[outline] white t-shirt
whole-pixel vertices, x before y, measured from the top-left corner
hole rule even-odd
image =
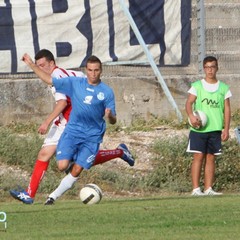
[[[201,82],[203,86],[204,89],[209,92],[213,92],[217,91],[217,90],[219,86],[219,81],[215,82],[217,83],[211,84],[205,81],[207,80],[203,79],[202,78]],[[197,93],[195,88],[193,87],[192,87],[188,90],[188,94],[189,93],[193,95],[197,96]],[[232,95],[231,91],[229,89],[225,96],[225,99],[230,98]]]

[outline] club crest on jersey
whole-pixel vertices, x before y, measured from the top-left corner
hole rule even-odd
[[[101,92],[99,94],[98,92],[97,98],[100,100],[104,100],[104,94],[105,93]]]
[[[86,96],[84,102],[84,103],[88,104],[92,104],[91,103],[93,96]]]

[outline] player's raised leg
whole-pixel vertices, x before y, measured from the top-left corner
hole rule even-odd
[[[121,143],[116,149],[110,150],[99,150],[97,155],[96,156],[94,164],[95,165],[101,164],[114,159],[117,158],[121,158],[131,166],[134,166],[135,162],[135,160],[133,156],[127,147],[124,143]]]

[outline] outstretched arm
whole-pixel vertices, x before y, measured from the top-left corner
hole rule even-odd
[[[22,58],[22,62],[23,60],[35,73],[41,80],[50,85],[52,85],[52,80],[51,75],[50,75],[39,68],[33,61],[29,55],[25,53]]]

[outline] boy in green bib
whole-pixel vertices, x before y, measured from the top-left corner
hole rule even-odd
[[[230,99],[232,95],[227,84],[217,80],[216,74],[218,70],[218,62],[216,58],[212,56],[209,56],[203,59],[203,65],[205,74],[205,78],[192,83],[191,87],[188,92],[189,94],[186,102],[185,109],[191,123],[192,127],[190,127],[189,139],[187,151],[193,153],[193,160],[191,168],[192,185],[193,187],[192,196],[221,195],[222,193],[215,192],[212,188],[214,182],[215,168],[215,156],[220,155],[221,153],[221,142],[228,140],[229,136],[230,120],[231,116]],[[205,127],[201,127],[201,123],[198,118],[199,117],[193,115],[193,110],[202,110],[207,116],[208,120]],[[202,166],[204,163],[204,192],[200,188],[200,179]]]

